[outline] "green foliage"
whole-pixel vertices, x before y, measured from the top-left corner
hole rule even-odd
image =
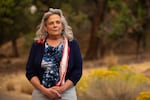
[[[136,73],[131,69],[127,66],[113,66],[112,68],[108,70],[99,68],[92,71],[88,74],[83,76],[81,79],[81,80],[77,86],[77,90],[80,98],[84,99],[85,96],[87,96],[90,98],[94,98],[94,100],[100,100],[98,99],[107,100],[135,100],[137,95],[142,91],[146,90],[147,86],[147,82],[150,80],[141,74],[137,73]],[[99,95],[94,95],[97,94]]]
[[[11,9],[14,5],[14,4],[13,0],[1,0],[0,3],[0,9],[1,7],[0,11],[0,15],[3,15],[4,13],[8,14],[12,14]],[[9,9],[8,10],[8,8],[9,8]]]
[[[7,27],[6,26],[11,24],[12,25],[13,24],[13,20],[10,18],[6,17],[8,14],[8,16],[12,16],[13,15],[11,11],[11,10],[14,5],[13,0],[1,0],[0,3],[0,9],[1,7],[0,12],[0,28],[1,26],[0,30],[2,38],[6,37],[8,33],[9,29],[7,29]],[[5,26],[6,28],[4,28]],[[3,41],[2,39],[1,41]]]
[[[74,14],[72,6],[70,4],[66,3],[62,3],[62,7],[61,8],[63,12],[64,10],[64,14],[66,15],[69,14],[67,15],[71,14],[72,16],[73,12]]]
[[[145,2],[138,0],[134,0],[136,1],[131,1],[128,5],[131,10],[132,8],[132,12],[137,18],[141,17],[142,18],[146,13],[146,11],[143,3]]]
[[[3,40],[0,41],[0,43],[2,42],[11,39],[9,40],[14,40],[21,35],[19,34],[21,33],[25,33],[30,31],[30,21],[31,21],[29,17],[30,14],[31,16],[29,8],[31,4],[31,0],[21,0],[23,1],[17,0],[1,0],[0,3],[0,27],[1,27],[0,31],[2,35]]]
[[[81,10],[81,8],[80,10],[81,6],[83,6],[83,3],[87,0],[68,0],[68,3],[72,6],[73,10],[73,11],[77,12]]]
[[[120,13],[116,15],[116,17],[113,21],[114,25],[112,31],[110,32],[111,36],[115,37],[113,38],[123,36],[125,34],[128,27],[129,25],[130,27],[133,21],[132,19],[132,15],[129,16],[130,12],[129,14],[128,9],[126,5],[124,4],[123,3],[121,9]]]
[[[129,9],[127,3],[126,3],[123,1],[110,0],[109,2],[109,6],[108,4],[110,11],[114,12],[112,14],[113,18],[112,16],[112,27],[110,32],[109,33],[110,36],[114,39],[115,39],[119,38],[125,34],[126,34],[128,27],[132,26],[134,19],[133,21],[133,16],[130,11],[132,9]]]
[[[62,8],[61,9],[63,10],[65,17],[66,17],[69,24],[69,26],[70,24],[73,29],[74,33],[82,33],[84,31],[85,27],[87,27],[88,19],[87,15],[80,11],[75,12],[77,11],[70,5],[72,4],[66,3],[62,3]],[[85,29],[87,30],[87,28]]]
[[[116,40],[122,38],[128,34],[129,34],[128,29],[131,28],[135,29],[136,30],[140,30],[141,32],[142,28],[141,30],[144,21],[145,9],[142,4],[139,1],[135,0],[137,1],[132,1],[128,2],[120,0],[108,0],[108,7],[107,5],[109,13],[108,14],[109,17],[106,17],[106,18],[103,24],[102,23],[98,32],[98,35],[103,36],[102,34],[104,34],[111,38],[111,39]],[[135,34],[135,36],[137,35],[139,34]]]
[[[33,43],[34,40],[33,40],[35,36],[35,33],[29,33],[24,36],[25,38],[26,43],[25,41],[24,46],[25,50],[30,48],[32,43]]]

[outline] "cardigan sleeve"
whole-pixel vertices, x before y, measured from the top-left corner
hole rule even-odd
[[[70,55],[74,55],[71,57],[74,57],[70,59],[72,59],[72,62],[69,64],[73,64],[69,66],[73,66],[72,67],[69,77],[68,75],[68,79],[72,81],[75,86],[80,79],[82,75],[82,59],[81,55],[80,48],[77,41],[75,40],[74,39],[72,45],[70,49],[73,49],[70,51],[72,51]]]
[[[36,48],[35,47],[35,43],[33,43],[30,50],[29,55],[26,66],[26,76],[29,81],[30,81],[32,77],[36,75],[36,73],[34,63],[35,54]]]

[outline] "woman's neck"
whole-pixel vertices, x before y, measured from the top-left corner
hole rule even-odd
[[[62,38],[62,35],[48,35],[47,39],[54,40],[58,40]]]
[[[50,45],[52,46],[55,47],[60,44],[60,42],[64,41],[63,40],[63,38],[60,34],[60,36],[48,36],[46,40],[49,46]]]

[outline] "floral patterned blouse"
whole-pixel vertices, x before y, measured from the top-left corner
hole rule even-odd
[[[45,42],[45,48],[43,58],[41,64],[42,68],[44,68],[44,70],[42,82],[43,85],[48,88],[53,86],[60,80],[59,71],[60,62],[62,57],[63,44],[65,43],[61,42],[58,46],[54,47],[53,47],[47,44],[49,43]]]

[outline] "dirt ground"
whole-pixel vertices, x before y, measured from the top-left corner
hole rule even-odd
[[[31,96],[30,95],[26,95],[21,93],[17,93],[13,92],[13,93],[2,91],[0,91],[0,100],[31,100]]]

